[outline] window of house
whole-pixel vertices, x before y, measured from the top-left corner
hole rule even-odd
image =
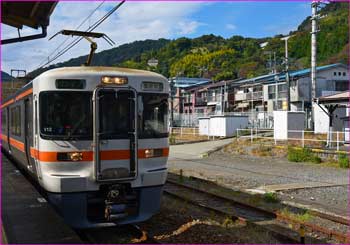
[[[268,99],[275,99],[275,93],[276,95],[275,90],[275,85],[271,85],[273,86],[268,86]]]
[[[16,107],[11,108],[11,134],[18,136],[21,136],[21,119],[20,106],[16,106]]]
[[[338,72],[338,76],[341,76],[341,72]]]
[[[337,72],[334,72],[334,76],[338,75],[337,74]]]
[[[279,84],[278,87],[278,98],[286,98],[287,89],[287,85],[285,84]]]
[[[335,84],[335,90],[338,91],[345,91],[349,89],[349,82],[347,81],[336,81]]]
[[[283,101],[279,100],[278,100],[276,105],[276,101],[273,101],[273,106],[274,110],[282,110],[283,108]]]

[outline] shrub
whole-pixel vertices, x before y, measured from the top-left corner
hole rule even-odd
[[[296,162],[304,162],[308,159],[310,154],[310,150],[306,148],[300,149],[296,149],[292,147],[289,147],[288,150],[288,155],[287,157],[289,161]]]
[[[311,152],[311,150],[307,148],[298,149],[292,148],[294,147],[289,147],[288,150],[288,155],[287,157],[289,161],[296,162],[306,162],[321,163],[321,158]]]
[[[175,135],[174,134],[170,134],[169,139],[169,143],[171,144],[175,144],[176,140],[175,139]]]
[[[338,159],[339,167],[342,168],[349,168],[349,159],[347,155],[343,153],[338,155]]]
[[[276,193],[272,192],[268,192],[264,194],[263,198],[266,202],[275,203],[279,202],[279,200]]]

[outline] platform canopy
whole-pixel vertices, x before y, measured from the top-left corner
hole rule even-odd
[[[2,20],[1,18],[2,23],[9,25],[13,27],[21,29],[26,26],[36,29],[40,27],[48,27],[49,23],[50,16],[57,4],[57,2],[44,2],[40,1],[32,2],[13,2],[1,1]]]

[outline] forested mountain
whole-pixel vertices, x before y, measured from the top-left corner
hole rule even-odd
[[[93,65],[117,66],[144,69],[150,69],[160,73],[167,77],[179,75],[193,77],[204,76],[216,80],[255,76],[269,72],[269,51],[276,52],[277,68],[280,72],[283,68],[282,62],[284,55],[284,41],[280,40],[282,35],[264,38],[247,38],[240,36],[233,36],[227,39],[210,34],[191,39],[182,37],[175,40],[169,40],[165,39],[138,41],[98,53],[94,56]],[[317,38],[318,65],[337,62],[348,63],[349,37],[349,3],[339,3],[332,2],[324,7],[320,12],[321,18],[319,22],[319,32]],[[299,26],[296,31],[289,32],[294,36],[289,39],[289,52],[291,69],[310,67],[311,43],[311,21],[309,16]],[[36,75],[45,70],[63,66],[78,66],[85,62],[87,56],[83,56],[45,68],[32,73]],[[155,58],[160,62],[156,68],[148,67],[147,62],[150,58]],[[265,42],[269,43],[262,49],[260,45]]]

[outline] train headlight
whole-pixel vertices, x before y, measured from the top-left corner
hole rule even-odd
[[[57,160],[62,161],[82,161],[83,159],[83,153],[79,152],[59,152],[57,155]]]
[[[101,77],[101,80],[102,84],[115,85],[123,85],[128,83],[128,79],[127,77],[117,76],[105,76]]]
[[[75,153],[70,153],[70,159],[73,161],[82,161],[83,159],[83,154],[80,152],[73,152]]]
[[[146,158],[161,157],[163,156],[163,149],[147,149],[144,151],[145,155]]]

